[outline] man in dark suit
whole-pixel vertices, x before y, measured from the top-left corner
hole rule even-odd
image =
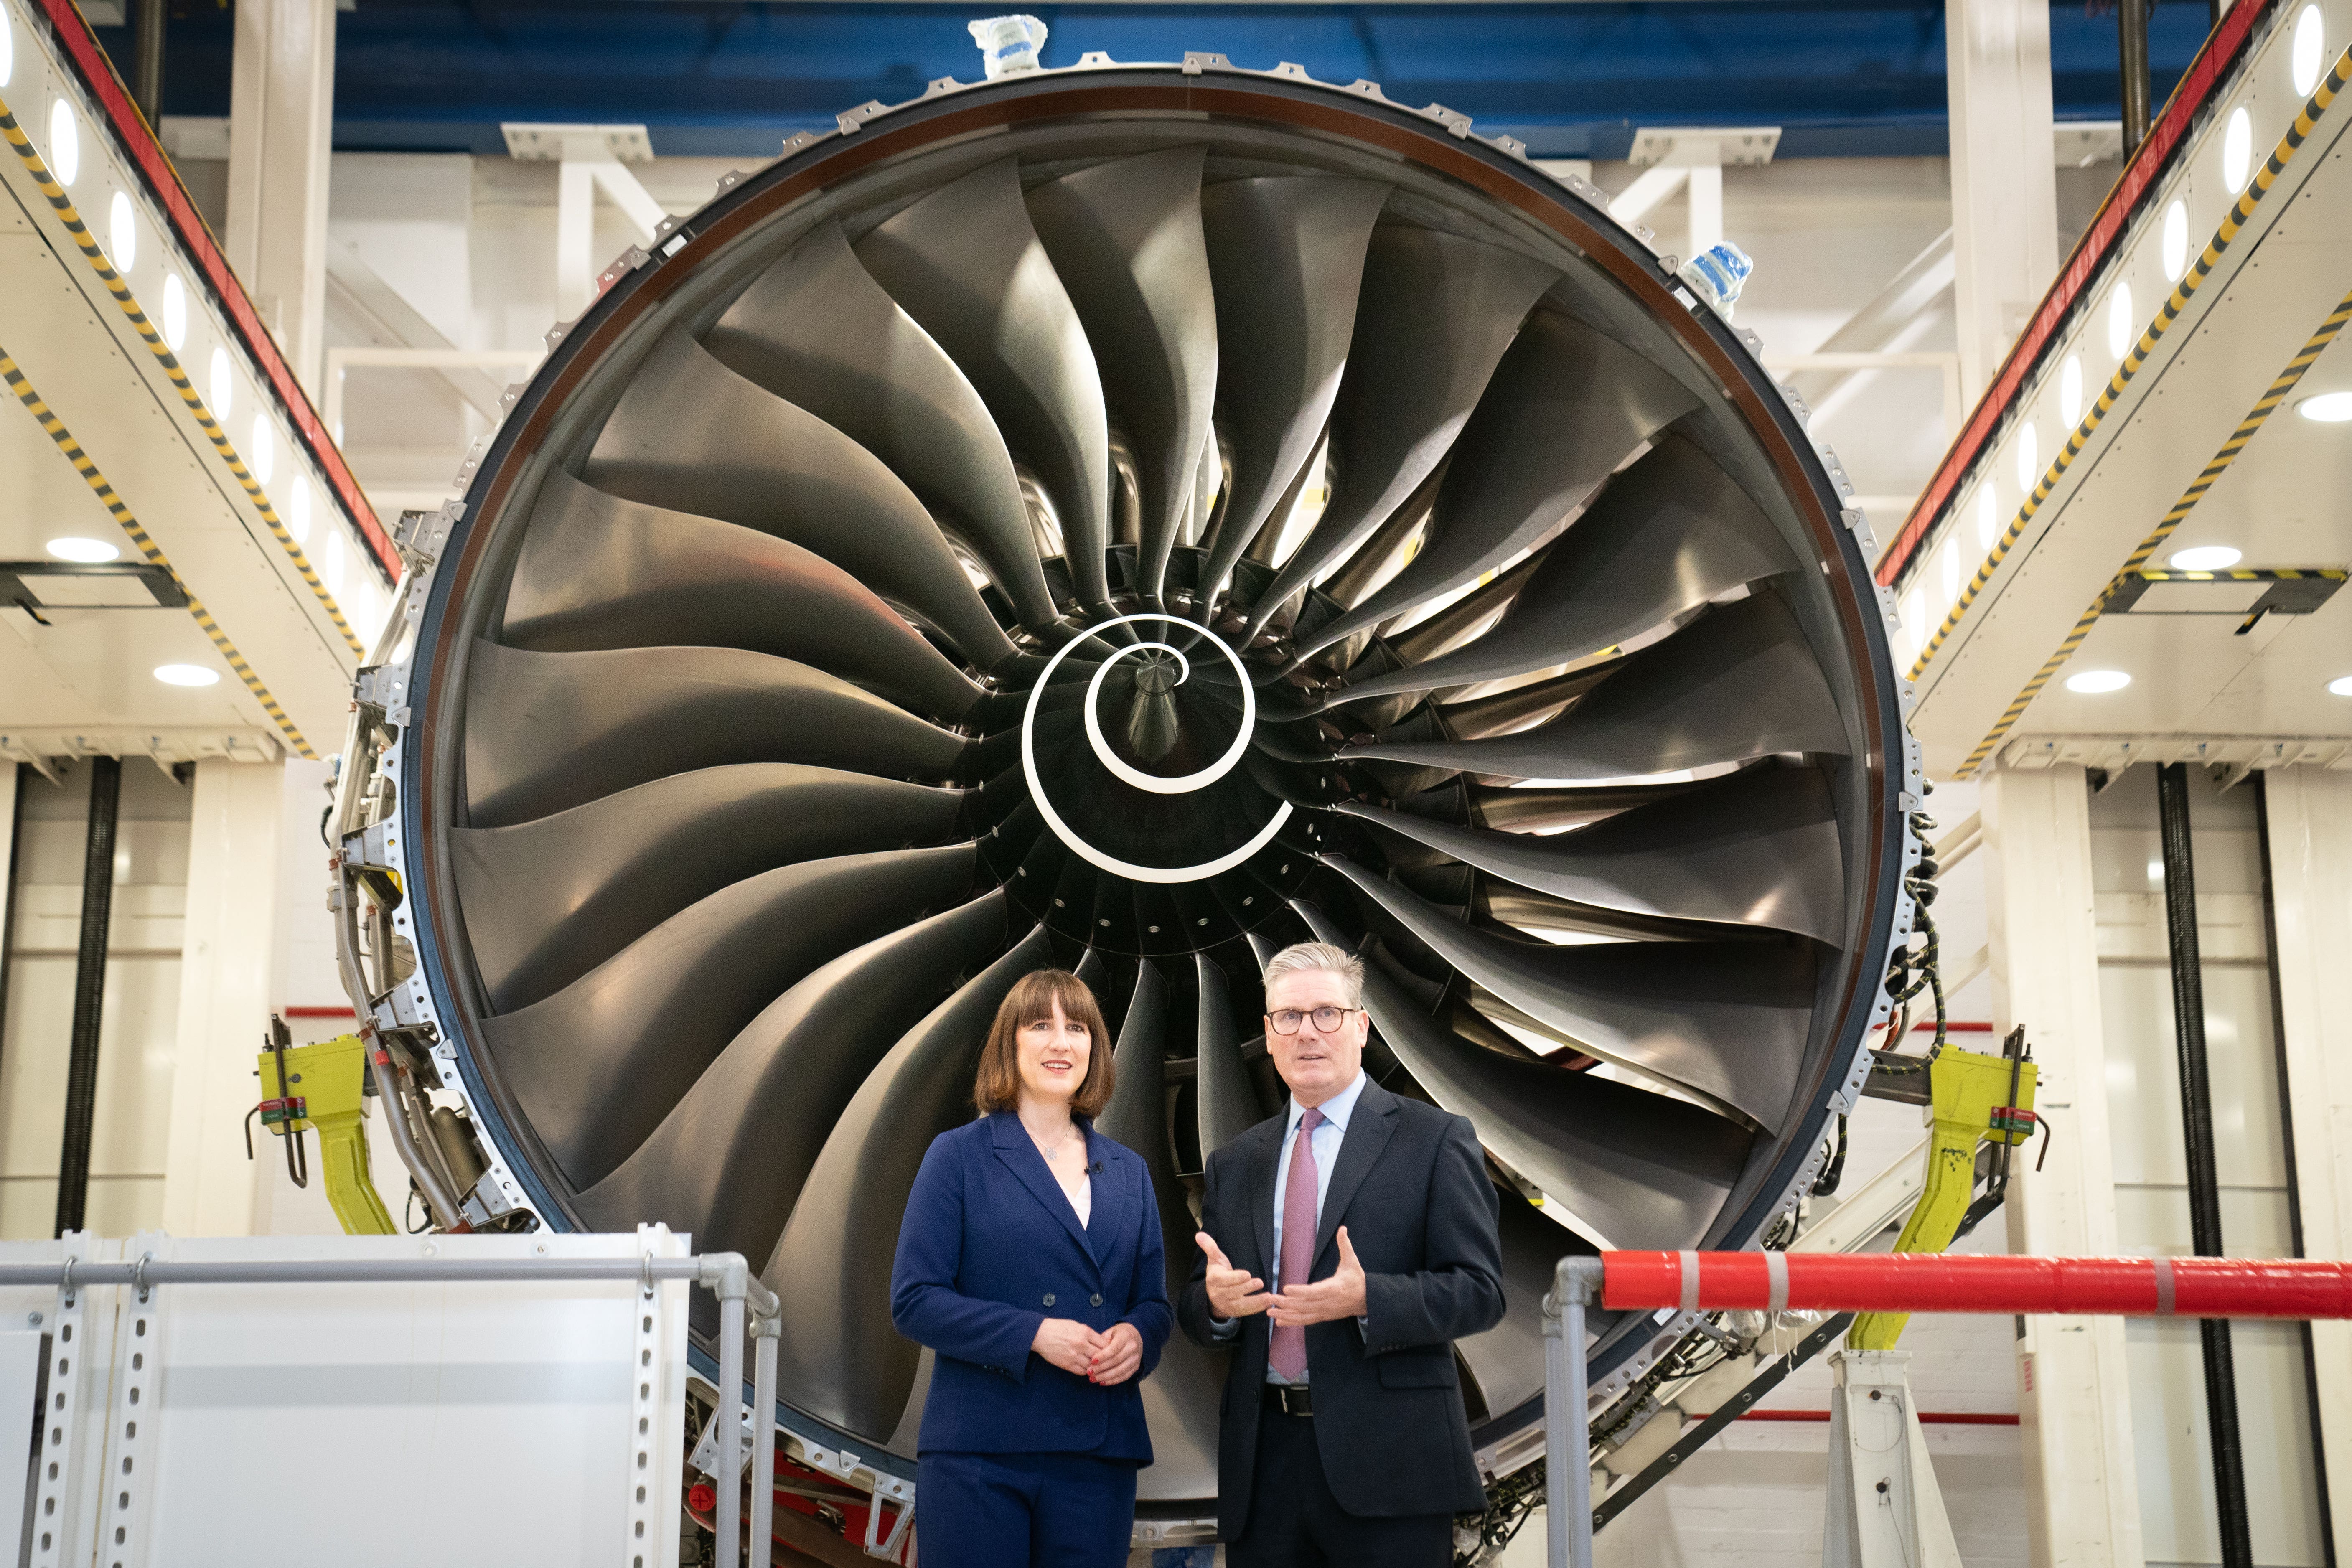
[[[1470,1121],[1371,1084],[1360,1068],[1368,1030],[1361,962],[1338,946],[1311,942],[1285,949],[1265,965],[1267,1048],[1292,1096],[1286,1110],[1210,1155],[1197,1258],[1179,1319],[1196,1342],[1236,1347],[1222,1411],[1219,1527],[1231,1567],[1442,1568],[1451,1561],[1453,1515],[1483,1508],[1451,1342],[1494,1327],[1504,1316],[1496,1198]]]

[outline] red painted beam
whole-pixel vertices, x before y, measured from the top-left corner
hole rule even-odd
[[[37,0],[67,60],[106,120],[108,129],[133,165],[201,275],[192,281],[209,289],[284,408],[298,436],[320,467],[332,494],[388,578],[396,580],[401,571],[397,552],[359,484],[228,264],[171,163],[73,0]]]
[[[1622,1251],[1604,1253],[1603,1306],[1613,1309],[1870,1310],[2292,1319],[2352,1319],[2352,1265],[2338,1261],[2192,1258],[2043,1258],[1881,1254],[1844,1255]]]
[[[2253,33],[2281,4],[2281,0],[2242,0],[2227,11],[2185,73],[2146,140],[2140,144],[1992,381],[1875,569],[1876,581],[1892,588],[1919,549],[1931,525],[1956,493],[2074,310],[2083,303],[2137,212],[2152,194],[2197,118],[2231,76]]]

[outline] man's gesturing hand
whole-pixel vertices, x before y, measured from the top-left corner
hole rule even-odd
[[[1118,1384],[1132,1377],[1139,1368],[1142,1352],[1142,1342],[1139,1331],[1133,1324],[1122,1321],[1114,1325],[1100,1336],[1101,1346],[1089,1367],[1088,1377],[1096,1384],[1107,1386]]]
[[[1073,1320],[1052,1318],[1043,1320],[1033,1340],[1033,1350],[1051,1363],[1075,1374],[1088,1376],[1095,1360],[1108,1343],[1104,1336]]]
[[[1286,1288],[1266,1304],[1271,1322],[1279,1327],[1304,1326],[1319,1322],[1363,1317],[1367,1311],[1366,1279],[1363,1269],[1353,1250],[1346,1226],[1341,1226],[1335,1236],[1341,1258],[1337,1270],[1329,1278],[1312,1283]]]
[[[1265,1311],[1273,1300],[1261,1279],[1232,1266],[1213,1237],[1206,1231],[1196,1232],[1195,1241],[1206,1257],[1205,1286],[1213,1314],[1221,1319],[1233,1319]]]

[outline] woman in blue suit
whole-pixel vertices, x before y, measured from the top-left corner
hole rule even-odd
[[[1090,1125],[1113,1093],[1113,1057],[1098,1007],[1085,984],[1065,971],[1039,971],[1019,981],[1001,1006],[980,1058],[974,1098],[982,1117],[932,1142],[909,1195],[894,1264],[891,1309],[898,1331],[937,1352],[919,1435],[919,1531],[923,1568],[1116,1568],[1128,1561],[1138,1470],[1153,1457],[1138,1383],[1154,1368],[1171,1327],[1156,1198],[1142,1159]]]

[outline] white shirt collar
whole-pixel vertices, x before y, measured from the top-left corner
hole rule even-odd
[[[1348,1086],[1322,1104],[1319,1108],[1326,1121],[1336,1127],[1344,1135],[1354,1108],[1369,1079],[1360,1067],[1359,1072]],[[1286,1139],[1297,1129],[1305,1110],[1293,1097],[1289,1101],[1285,1135]]]

